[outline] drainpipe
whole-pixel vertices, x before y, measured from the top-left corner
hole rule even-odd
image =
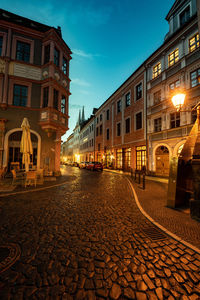
[[[148,159],[148,144],[147,129],[147,69],[146,65],[144,66],[145,70],[145,100],[144,98],[145,102],[145,131],[146,147],[146,172],[147,174],[149,170]]]

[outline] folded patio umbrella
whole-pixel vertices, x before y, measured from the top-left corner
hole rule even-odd
[[[21,126],[22,130],[22,135],[20,147],[20,152],[23,154],[22,159],[22,163],[25,164],[25,168],[26,172],[29,171],[30,157],[31,154],[33,154],[33,150],[32,145],[30,131],[30,126],[27,118],[24,118]]]

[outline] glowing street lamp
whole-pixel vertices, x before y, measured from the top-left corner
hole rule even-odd
[[[180,93],[175,95],[172,97],[172,100],[173,104],[177,110],[177,111],[181,111],[180,110],[182,107],[184,103],[185,97],[186,95],[184,93]]]

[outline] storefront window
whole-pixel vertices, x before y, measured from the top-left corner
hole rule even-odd
[[[139,146],[141,147],[136,147],[136,168],[137,170],[141,170],[144,165],[146,168],[146,146]]]

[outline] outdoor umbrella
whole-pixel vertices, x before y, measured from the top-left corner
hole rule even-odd
[[[30,126],[27,118],[24,118],[21,126],[22,128],[22,135],[20,147],[20,152],[23,154],[22,159],[22,163],[25,164],[25,169],[27,173],[29,170],[30,158],[30,154],[33,154],[33,150],[32,145],[30,133]]]

